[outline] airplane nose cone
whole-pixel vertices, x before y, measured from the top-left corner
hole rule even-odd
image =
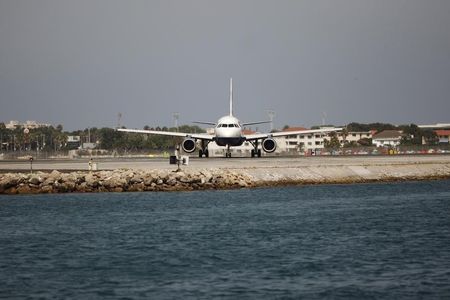
[[[219,128],[217,129],[216,130],[216,136],[219,137],[228,138],[239,137],[241,136],[239,128],[226,128],[228,129],[223,128]]]

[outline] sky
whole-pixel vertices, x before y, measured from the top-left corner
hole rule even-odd
[[[173,113],[179,112],[179,124],[189,124],[193,121],[215,121],[229,111],[229,78],[233,78],[235,116],[245,122],[268,120],[268,110],[275,111],[274,126],[279,128],[285,125],[309,127],[323,123],[341,125],[353,122],[386,122],[396,124],[414,124],[450,123],[450,0],[271,0],[193,0],[129,1],[111,0],[0,0],[0,122],[35,120],[39,122],[63,125],[66,131],[91,127],[116,127],[119,121],[118,114],[122,115],[120,124],[132,128],[174,126]]]

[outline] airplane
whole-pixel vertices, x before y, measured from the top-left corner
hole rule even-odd
[[[200,133],[202,134],[192,133],[172,132],[149,130],[145,130],[118,128],[117,130],[123,132],[127,132],[149,134],[179,137],[183,137],[184,139],[181,145],[183,150],[187,153],[191,153],[195,152],[198,145],[200,149],[198,153],[199,157],[209,157],[208,143],[215,142],[219,146],[227,147],[226,157],[231,159],[231,147],[241,146],[245,142],[250,142],[254,148],[251,151],[251,157],[261,157],[261,151],[260,146],[265,153],[272,153],[277,149],[277,144],[274,138],[291,135],[319,133],[339,131],[343,128],[327,128],[311,130],[307,130],[284,132],[243,134],[243,129],[245,126],[258,124],[269,123],[270,121],[255,122],[241,123],[233,114],[233,86],[231,77],[230,82],[229,115],[220,118],[217,122],[192,122],[194,123],[214,126],[214,134]]]

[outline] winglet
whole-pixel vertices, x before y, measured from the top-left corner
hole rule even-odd
[[[232,78],[230,78],[230,116],[233,116],[233,93],[232,82]]]

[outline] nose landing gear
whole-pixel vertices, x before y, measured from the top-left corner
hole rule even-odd
[[[227,145],[226,159],[227,158],[231,158],[231,154],[230,145]]]

